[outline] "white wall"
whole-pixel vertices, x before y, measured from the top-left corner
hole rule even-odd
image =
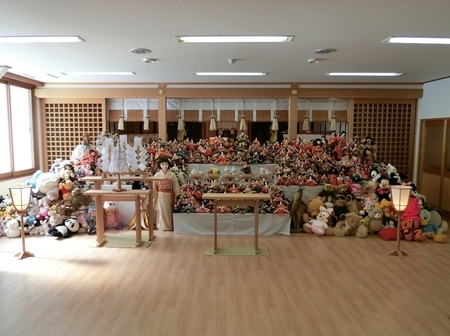
[[[420,121],[424,119],[443,118],[450,118],[450,79],[444,79],[442,80],[428,83],[423,86],[423,98],[418,100],[418,116],[417,127],[415,133],[416,134],[415,141],[414,166],[414,172],[413,181],[417,181],[418,156],[420,135]]]

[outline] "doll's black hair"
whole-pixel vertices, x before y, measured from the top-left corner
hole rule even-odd
[[[169,159],[167,158],[169,157],[163,156],[161,158],[160,157],[158,161],[157,165],[158,163],[158,168],[162,169],[161,168],[161,163],[166,162],[169,164],[169,168],[173,166],[172,165]]]

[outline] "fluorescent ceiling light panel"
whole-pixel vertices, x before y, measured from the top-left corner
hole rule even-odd
[[[439,37],[441,38],[433,37],[406,37],[396,36],[392,36],[383,41],[383,43],[394,43],[415,44],[450,44],[450,38],[448,37]]]
[[[75,42],[86,42],[78,36],[0,36],[0,43],[54,43]]]
[[[194,75],[203,76],[263,76],[267,75],[267,72],[195,72]]]
[[[384,77],[395,76],[399,76],[403,73],[387,72],[331,72],[326,74],[326,75],[331,76],[367,76]]]
[[[61,74],[71,76],[114,76],[131,75],[135,75],[135,73],[133,72],[64,72]]]
[[[221,35],[217,36],[175,36],[176,40],[181,43],[239,43],[260,42],[290,42],[293,38],[293,36],[230,36]]]

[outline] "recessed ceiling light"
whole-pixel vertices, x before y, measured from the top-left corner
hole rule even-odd
[[[328,49],[319,49],[314,52],[317,54],[328,54],[336,52],[336,49],[326,48]]]
[[[137,54],[147,54],[151,52],[149,49],[143,48],[134,48],[130,50],[132,53]]]
[[[417,44],[450,44],[450,38],[448,37],[439,37],[441,38],[433,37],[406,37],[396,36],[392,36],[381,42],[386,43],[396,43]]]
[[[71,76],[111,76],[130,75],[135,75],[135,73],[133,72],[64,72],[61,74]]]
[[[261,42],[290,42],[293,38],[293,36],[231,36],[219,35],[217,36],[176,36],[175,38],[177,42],[188,43],[224,43]]]
[[[195,72],[194,75],[203,76],[263,76],[267,75],[267,72]]]
[[[387,76],[399,76],[403,73],[387,72],[331,72],[326,74],[326,75],[331,76],[382,76],[380,77]]]
[[[78,36],[0,36],[0,43],[54,43],[75,42],[86,42]]]

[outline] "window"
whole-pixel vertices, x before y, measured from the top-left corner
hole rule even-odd
[[[31,89],[18,86],[7,83],[0,83],[0,133],[2,136],[3,153],[0,162],[0,179],[24,176],[31,174],[35,171],[35,162],[33,132],[32,95]]]

